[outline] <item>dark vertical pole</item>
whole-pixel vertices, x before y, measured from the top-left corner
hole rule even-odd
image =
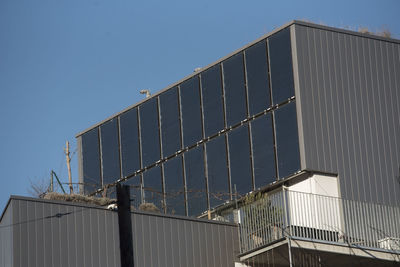
[[[116,187],[117,189],[117,195],[118,217],[119,230],[120,246],[120,252],[121,266],[128,267],[134,267],[133,251],[132,230],[131,216],[130,207],[130,189],[128,185],[122,186],[119,182]]]

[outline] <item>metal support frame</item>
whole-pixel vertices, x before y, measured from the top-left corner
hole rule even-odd
[[[288,242],[289,266],[291,267],[293,266],[292,262],[291,243],[291,236],[290,221],[290,217],[288,213],[290,211],[289,207],[289,203],[287,199],[287,187],[283,186],[282,188],[283,192],[283,196],[285,211],[285,216],[286,226],[284,230],[286,233],[286,234],[284,233]]]
[[[134,267],[133,244],[132,232],[130,196],[130,187],[127,185],[121,185],[119,182],[116,186],[117,190],[117,195],[118,217],[119,232],[120,246],[120,252],[121,266],[128,267]]]

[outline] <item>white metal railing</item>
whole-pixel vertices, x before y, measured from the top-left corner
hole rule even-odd
[[[240,231],[241,253],[245,253],[287,237],[345,244],[355,246],[400,251],[400,207],[388,206],[372,203],[347,200],[339,198],[292,191],[283,190],[263,198],[251,204],[241,207],[239,211],[240,221],[239,227]]]

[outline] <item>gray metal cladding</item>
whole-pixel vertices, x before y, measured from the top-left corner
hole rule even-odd
[[[13,246],[14,266],[119,266],[117,218],[113,213],[103,209],[90,208],[85,206],[73,205],[64,205],[50,202],[21,199],[12,199],[13,221]]]
[[[2,218],[0,218],[0,267],[13,266],[13,253],[12,230],[12,210],[11,208],[6,210],[5,210],[2,216]],[[12,204],[10,202],[9,206],[10,208]]]
[[[17,197],[12,197],[10,202],[0,223],[0,266],[92,266],[120,266],[118,223],[117,213],[109,210],[83,205]],[[237,226],[231,224],[203,221],[189,218],[134,212],[132,216],[133,239],[135,266],[156,267],[199,266],[233,266],[235,258],[239,251]]]
[[[299,133],[302,162],[302,169],[310,169],[335,173],[339,175],[341,193],[344,198],[395,205],[400,204],[400,181],[398,181],[400,162],[400,46],[398,42],[353,34],[346,32],[294,24],[292,31],[293,54],[296,58],[294,62],[296,90],[296,97],[298,105]]]
[[[183,267],[188,266],[198,267],[203,266],[233,266],[235,257],[238,252],[238,234],[236,226],[216,223],[204,222],[182,218],[168,217],[160,215],[152,215],[135,213],[132,218],[134,240],[135,258],[135,265],[142,266],[179,266]]]

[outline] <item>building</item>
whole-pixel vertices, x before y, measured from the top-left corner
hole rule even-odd
[[[363,34],[296,21],[282,27],[155,94],[77,135],[80,146],[81,179],[88,193],[126,177],[128,183],[144,188],[143,198],[153,202],[168,213],[174,211],[179,214],[197,215],[208,208],[212,208],[235,197],[234,184],[240,196],[291,176],[303,170],[310,170],[337,175],[341,196],[348,199],[395,205],[399,204],[400,188],[398,180],[400,163],[399,94],[399,41],[372,35]],[[153,190],[158,195],[146,192]]]
[[[391,266],[399,262],[400,244],[400,41],[392,39],[297,21],[293,21],[151,96],[78,134],[81,191],[93,194],[113,194],[113,186],[118,182],[130,184],[135,205],[145,202],[153,202],[165,214],[182,215],[232,221],[238,223],[240,246],[238,254],[241,266],[381,266]]]

